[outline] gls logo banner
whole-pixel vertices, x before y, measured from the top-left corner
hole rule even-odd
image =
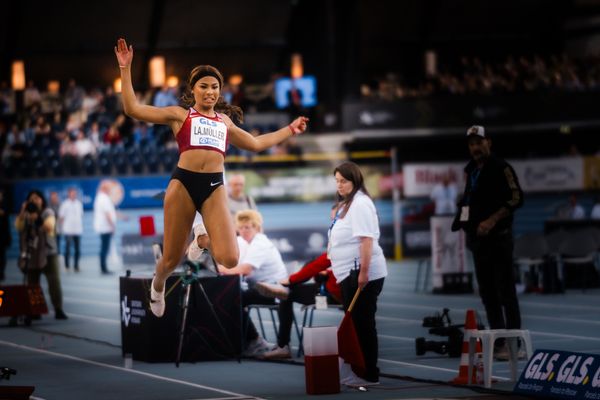
[[[576,399],[600,399],[600,355],[549,350],[536,350],[530,359],[514,389],[515,393],[538,396],[545,398]]]

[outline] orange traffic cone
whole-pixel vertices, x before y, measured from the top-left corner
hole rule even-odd
[[[466,317],[464,329],[464,335],[462,347],[462,351],[459,368],[459,375],[450,382],[455,384],[469,384],[468,372],[469,344],[469,339],[472,331],[477,330],[476,314],[475,310],[469,309],[466,313]],[[476,361],[478,357],[477,354],[482,352],[482,348],[481,343],[477,340],[475,359]],[[471,383],[477,383],[476,372],[477,374],[476,368],[472,369]]]

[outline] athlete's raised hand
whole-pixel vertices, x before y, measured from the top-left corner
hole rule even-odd
[[[290,130],[292,131],[293,135],[296,135],[305,132],[307,128],[307,123],[309,120],[307,117],[301,116],[297,118],[289,125]]]
[[[124,38],[119,38],[115,47],[114,50],[118,61],[119,67],[124,68],[130,66],[133,58],[133,48],[130,44],[129,48]]]

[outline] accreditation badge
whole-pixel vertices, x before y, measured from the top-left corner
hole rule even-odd
[[[327,296],[321,295],[316,295],[315,298],[315,308],[320,310],[327,309],[328,307]]]
[[[460,221],[463,222],[467,222],[469,219],[469,206],[464,206],[461,208]]]

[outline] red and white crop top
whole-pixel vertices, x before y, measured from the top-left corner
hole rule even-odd
[[[178,133],[176,137],[180,154],[191,149],[205,149],[219,152],[225,156],[228,142],[228,129],[222,118],[216,113],[216,117],[209,117],[197,112],[194,108],[190,108],[187,117]]]

